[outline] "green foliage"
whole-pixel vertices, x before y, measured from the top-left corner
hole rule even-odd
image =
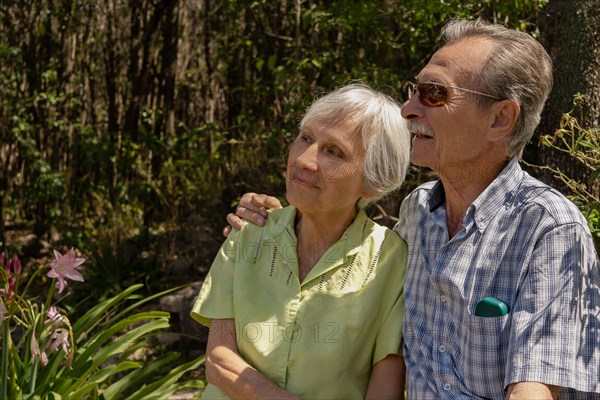
[[[439,28],[448,18],[481,16],[536,34],[535,19],[545,1],[529,0],[514,2],[448,0],[440,3],[411,0],[356,2],[347,0],[300,2],[233,0],[221,2],[168,2],[116,0],[108,9],[92,1],[61,2],[22,0],[4,3],[0,29],[0,79],[3,95],[0,99],[0,139],[3,163],[0,173],[0,194],[7,222],[29,224],[40,235],[52,229],[68,233],[64,240],[85,250],[91,242],[117,242],[140,232],[140,226],[183,219],[206,209],[206,205],[221,202],[226,207],[247,189],[283,193],[286,149],[304,109],[317,95],[354,80],[364,81],[403,101],[403,84],[417,73],[439,42]]]
[[[132,240],[120,242],[115,248],[105,242],[99,244],[97,249],[93,250],[91,254],[91,262],[95,267],[84,271],[86,280],[82,285],[85,290],[86,295],[90,295],[92,299],[101,299],[118,294],[127,287],[137,283],[157,282],[160,271],[156,261],[156,257],[142,257],[141,248]]]
[[[163,295],[175,289],[149,296],[135,294],[143,285],[134,285],[123,290],[114,297],[98,302],[73,323],[55,305],[51,307],[55,285],[53,281],[45,302],[41,302],[38,297],[29,295],[27,291],[45,268],[41,267],[32,273],[22,270],[4,263],[3,254],[0,263],[0,273],[3,292],[0,298],[0,318],[2,347],[0,353],[2,360],[0,394],[3,399],[74,399],[88,398],[119,399],[164,399],[180,390],[203,387],[203,382],[183,375],[197,369],[204,362],[204,356],[181,364],[178,353],[152,354],[152,337],[169,327],[169,313],[160,311],[137,311]],[[29,277],[25,289],[19,291],[19,283],[22,273]],[[170,368],[174,364],[178,364],[177,368]]]
[[[553,148],[569,155],[571,161],[584,170],[589,172],[589,180],[585,182],[577,181],[559,170],[548,166],[540,167],[552,171],[556,177],[562,181],[571,189],[572,193],[569,197],[581,210],[588,222],[598,253],[600,253],[600,198],[594,194],[593,186],[599,187],[600,179],[600,127],[586,129],[580,125],[577,118],[572,115],[575,111],[582,112],[582,95],[576,95],[574,99],[575,110],[562,115],[560,126],[552,135],[543,135],[540,139],[542,146]]]

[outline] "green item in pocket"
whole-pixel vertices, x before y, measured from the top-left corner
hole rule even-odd
[[[504,302],[492,296],[488,296],[483,299],[477,304],[475,312],[475,316],[488,317],[498,317],[503,316],[508,314],[509,310],[508,305]]]

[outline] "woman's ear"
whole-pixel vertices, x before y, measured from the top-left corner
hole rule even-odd
[[[378,191],[376,189],[368,187],[366,183],[363,183],[361,192],[360,193],[360,199],[366,200],[368,201],[373,198],[379,195]]]
[[[520,104],[512,99],[507,99],[498,102],[494,104],[492,110],[493,112],[488,131],[488,138],[493,141],[497,141],[507,137],[512,133],[520,115]]]

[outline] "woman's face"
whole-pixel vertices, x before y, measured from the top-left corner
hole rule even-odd
[[[286,184],[288,201],[303,213],[308,214],[322,214],[353,211],[359,198],[365,196],[363,168],[365,150],[359,133],[354,132],[345,124],[331,126],[319,121],[308,121],[303,128],[291,146],[288,158]]]

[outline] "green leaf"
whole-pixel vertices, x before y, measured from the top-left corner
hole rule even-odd
[[[73,330],[75,337],[75,341],[77,342],[86,336],[89,331],[99,324],[102,320],[101,316],[109,312],[113,308],[125,300],[135,291],[142,287],[143,287],[142,283],[137,285],[133,285],[112,298],[105,300],[90,310],[80,318],[77,321],[73,326]]]
[[[140,368],[142,364],[138,362],[127,361],[117,364],[110,365],[102,369],[97,373],[89,378],[86,384],[79,389],[69,394],[66,398],[76,400],[84,398],[89,393],[99,386],[97,385],[111,376],[129,369]]]
[[[255,66],[258,71],[262,71],[262,69],[264,65],[264,59],[260,58],[258,58],[255,62]]]
[[[146,312],[137,314],[121,321],[109,328],[90,343],[81,354],[78,354],[69,373],[68,378],[63,381],[57,386],[56,390],[61,393],[69,393],[83,385],[92,373],[112,356],[126,351],[129,346],[141,337],[155,330],[169,328],[168,317],[168,313],[162,312]],[[113,339],[113,335],[135,322],[155,318],[159,318],[138,327],[118,337]],[[93,356],[91,355],[98,349],[98,353]],[[111,339],[112,343],[105,345]],[[90,357],[93,361],[89,363]],[[100,346],[104,346],[99,350]]]
[[[319,60],[315,59],[311,59],[311,63],[316,67],[319,69],[323,68],[322,67],[322,63]]]
[[[55,352],[49,360],[49,364],[45,367],[40,370],[40,374],[38,378],[38,384],[37,382],[35,393],[43,393],[50,387],[51,387],[57,383],[62,375],[62,368],[64,368],[64,352]]]
[[[142,305],[155,299],[157,299],[167,294],[180,289],[186,285],[182,286],[179,286],[171,288],[153,295],[149,296],[145,296],[139,301],[132,304],[114,316],[111,320],[116,320],[120,319],[125,315],[135,310],[139,309]],[[133,286],[141,287],[137,285]]]
[[[89,341],[81,354],[76,355],[73,365],[73,369],[76,370],[81,367],[81,363],[85,362],[90,358],[92,354],[107,342],[113,340],[112,346],[118,345],[126,338],[127,340],[139,337],[139,333],[143,333],[147,329],[146,324],[126,333],[117,339],[113,339],[113,336],[128,326],[136,322],[142,321],[146,319],[154,319],[159,318],[158,322],[153,320],[150,324],[158,323],[162,327],[169,327],[168,321],[169,313],[157,311],[153,312],[149,312],[139,313],[119,321],[113,325],[104,329],[101,333]],[[101,352],[105,352],[108,347],[104,347]]]
[[[103,394],[105,399],[109,400],[114,398],[120,394],[122,395],[128,392],[130,388],[140,388],[146,379],[158,370],[167,364],[181,357],[176,353],[170,353],[152,361],[147,363],[141,368],[131,372],[114,383],[105,390]]]
[[[202,356],[185,364],[179,366],[171,371],[161,379],[142,388],[127,398],[130,400],[146,400],[157,399],[157,400],[166,398],[166,395],[174,393],[174,391],[171,387],[171,392],[169,393],[169,389],[184,373],[197,368],[204,362],[205,357]]]
[[[59,394],[51,391],[51,392],[48,393],[47,398],[49,400],[62,400],[62,396]]]
[[[276,55],[273,55],[269,56],[267,63],[269,70],[273,70],[275,67],[277,57]]]
[[[592,173],[589,180],[590,185],[600,178],[600,164],[597,164],[593,167],[595,167],[595,169]]]

